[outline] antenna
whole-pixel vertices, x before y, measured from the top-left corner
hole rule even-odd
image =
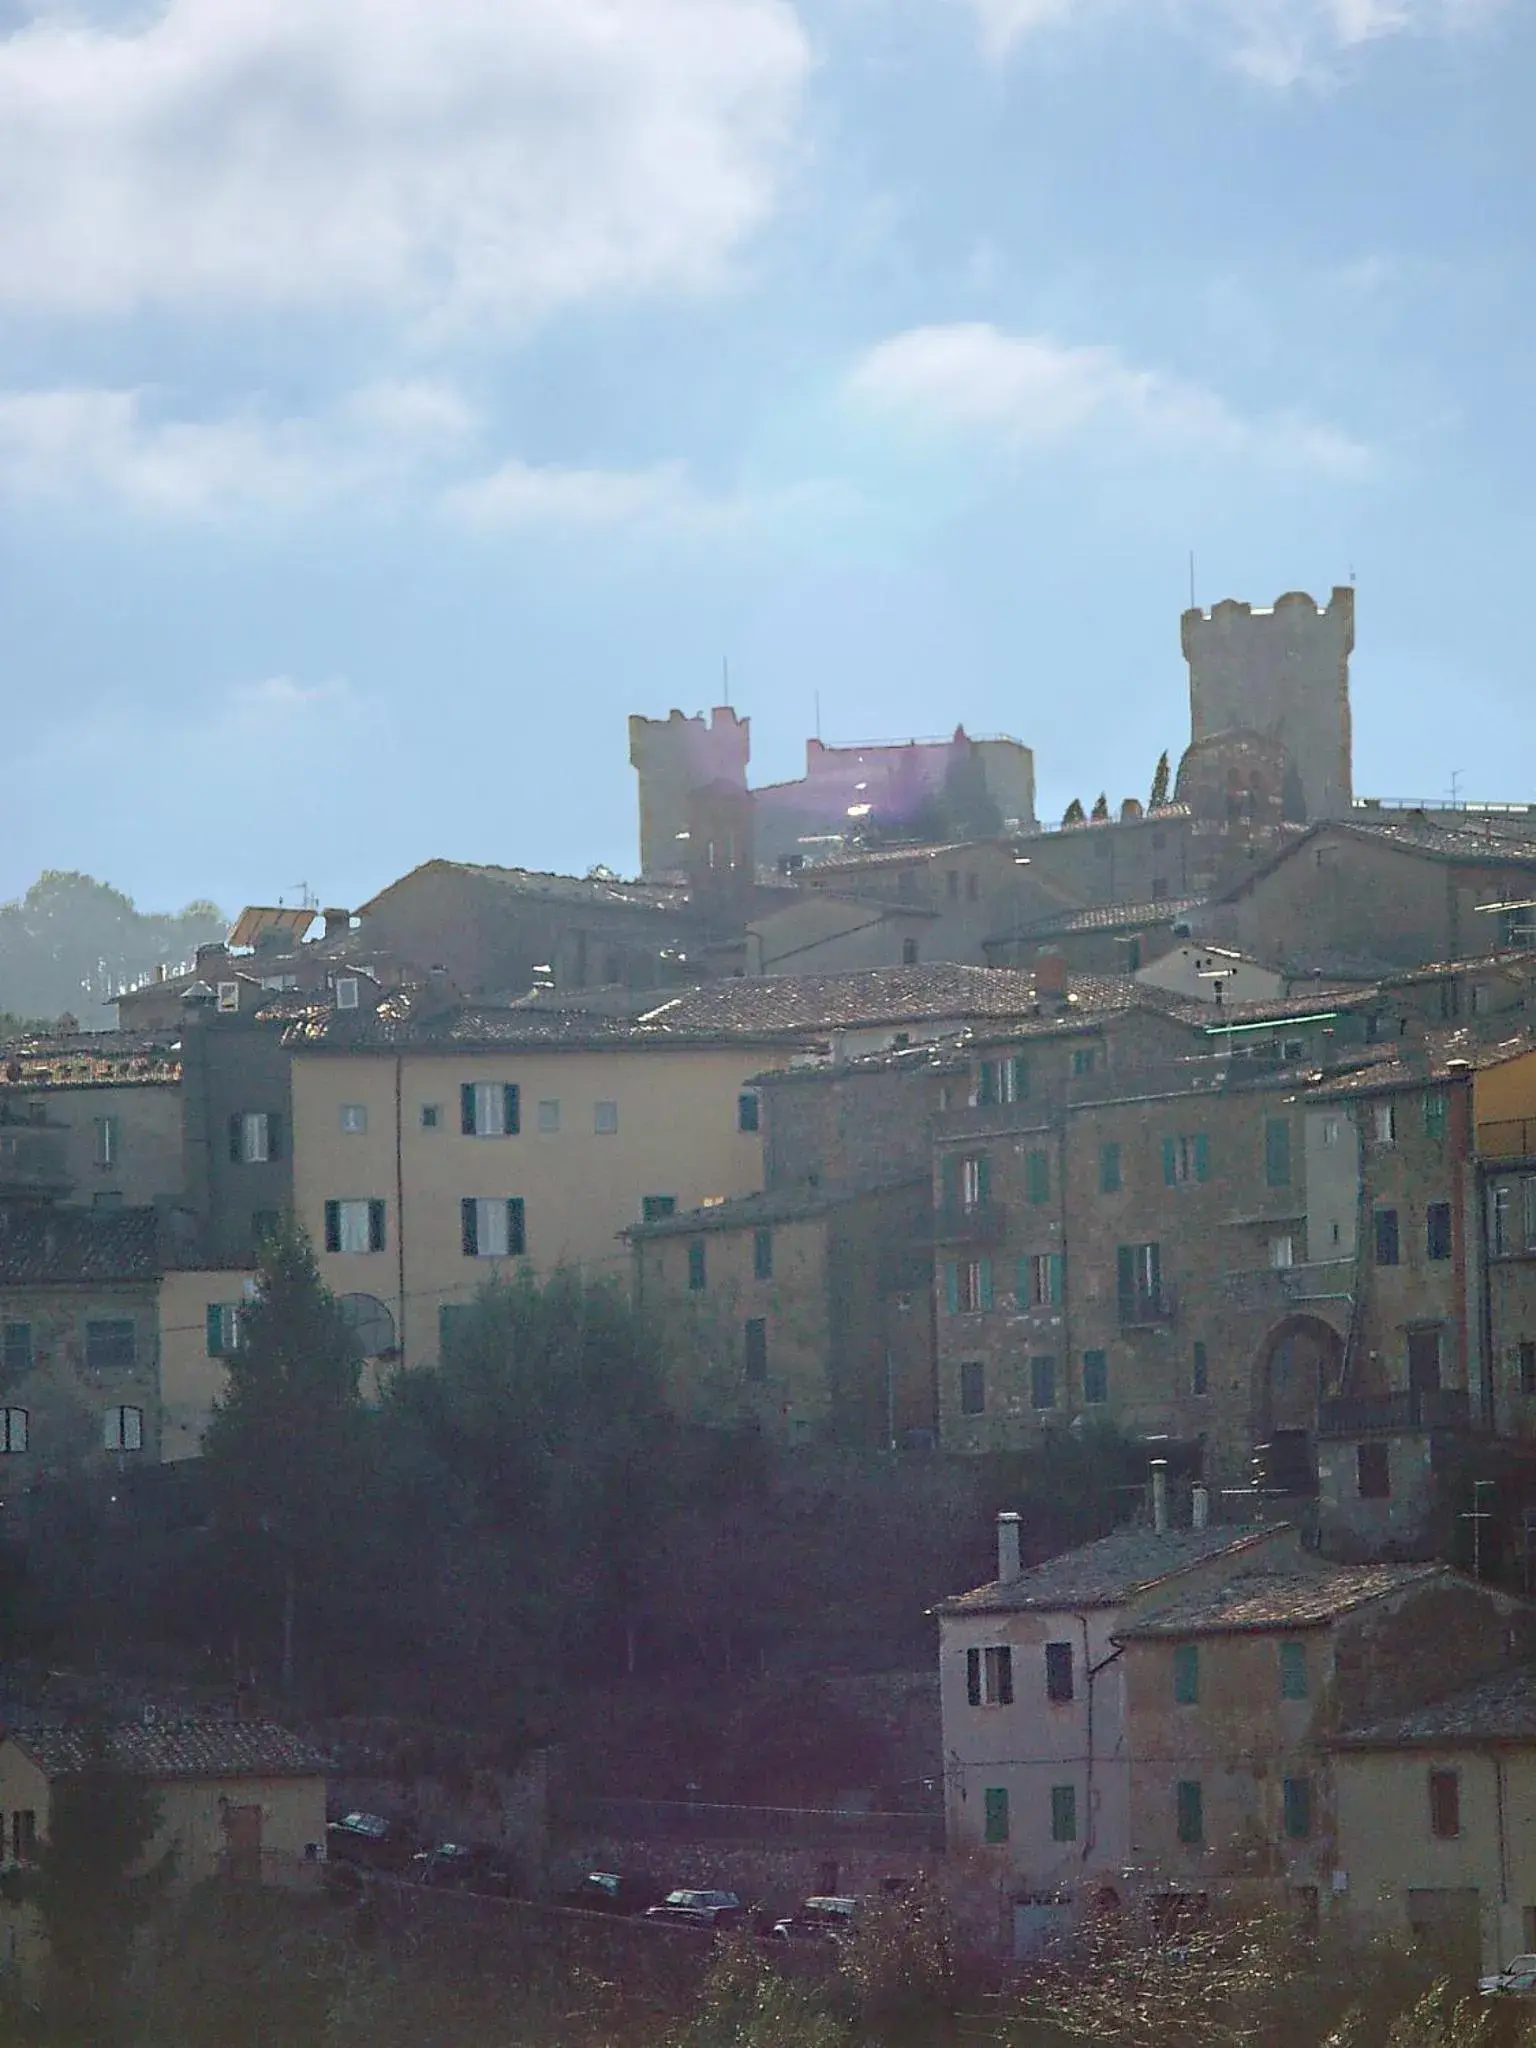
[[[1192,610],[1197,608],[1196,589],[1195,556],[1194,550],[1192,548],[1189,553],[1189,582],[1190,606]]]
[[[730,680],[728,656],[722,656],[723,688],[723,701],[726,708],[731,708]]]
[[[821,716],[820,693],[818,689],[814,694],[814,715],[815,737],[819,744],[821,738]]]

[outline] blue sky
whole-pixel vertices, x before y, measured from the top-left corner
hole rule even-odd
[[[1527,615],[1536,421],[1531,403],[1534,8],[1502,0],[168,0],[0,1],[0,631],[9,737],[0,894],[15,894],[44,866],[86,867],[160,909],[207,893],[231,908],[297,890],[349,904],[431,855],[574,869],[636,860],[625,715],[713,703],[728,658],[734,702],[752,715],[755,780],[795,774],[816,710],[828,740],[1006,730],[1035,747],[1043,814],[1078,796],[1144,794],[1158,750],[1188,738],[1178,627],[1193,549],[1201,602],[1357,581],[1356,789],[1389,796],[1529,796],[1536,723]]]

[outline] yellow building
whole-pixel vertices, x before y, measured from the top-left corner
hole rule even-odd
[[[213,1408],[226,1383],[225,1359],[237,1341],[241,1307],[254,1289],[254,1270],[170,1270],[162,1276],[159,1289],[160,1433],[161,1459],[168,1463],[198,1456]]]

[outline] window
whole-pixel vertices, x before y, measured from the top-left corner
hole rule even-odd
[[[965,879],[966,885],[966,897],[969,902],[977,902],[979,898],[979,874],[974,871],[967,871]]]
[[[1283,1782],[1284,1826],[1286,1837],[1295,1840],[1307,1840],[1312,1834],[1312,1780],[1308,1777],[1286,1777]]]
[[[0,1410],[0,1455],[24,1454],[28,1449],[28,1411],[22,1408],[8,1407]]]
[[[1525,1249],[1536,1249],[1536,1177],[1527,1177],[1522,1181],[1524,1240]]]
[[[1120,1322],[1130,1324],[1159,1317],[1163,1314],[1160,1244],[1154,1243],[1117,1247],[1117,1289]]]
[[[1199,1650],[1196,1644],[1183,1644],[1175,1647],[1173,1654],[1173,1673],[1174,1699],[1177,1704],[1197,1704],[1199,1696]]]
[[[1020,1291],[1032,1307],[1058,1307],[1062,1304],[1064,1288],[1064,1259],[1061,1253],[1052,1252],[1032,1255],[1025,1260],[1025,1287]]]
[[[1384,1266],[1396,1266],[1399,1262],[1399,1226],[1398,1211],[1394,1208],[1377,1208],[1374,1213],[1374,1243],[1376,1264]]]
[[[428,1130],[435,1130],[441,1127],[442,1109],[441,1104],[433,1103],[421,1104],[420,1113],[421,1128]]]
[[[270,1163],[282,1156],[282,1120],[278,1115],[264,1112],[235,1114],[229,1121],[229,1155],[232,1163],[241,1164]]]
[[[705,1291],[707,1284],[707,1257],[705,1241],[696,1238],[688,1245],[688,1284],[690,1291],[697,1292]]]
[[[1108,1397],[1107,1353],[1102,1350],[1086,1350],[1083,1355],[1082,1396],[1085,1405],[1097,1405],[1105,1403]]]
[[[1028,1201],[1035,1206],[1049,1203],[1051,1196],[1050,1155],[1043,1151],[1035,1150],[1028,1152],[1026,1160],[1026,1189]]]
[[[902,964],[907,967],[918,963],[918,945],[916,939],[909,937],[902,940]],[[906,889],[898,888],[898,893],[910,895],[910,878],[904,874],[899,878],[899,884],[907,884]]]
[[[1006,1788],[986,1788],[984,1795],[984,1824],[985,1842],[995,1845],[1006,1843],[1009,1837],[1009,1795]]]
[[[538,1131],[542,1134],[550,1135],[559,1133],[561,1126],[561,1102],[557,1099],[539,1101],[537,1108],[536,1119]]]
[[[669,1195],[647,1195],[642,1198],[642,1222],[653,1223],[672,1217],[676,1211],[677,1197]]]
[[[1045,1644],[1046,1693],[1048,1701],[1058,1704],[1070,1703],[1074,1697],[1073,1647],[1069,1641],[1056,1641]]]
[[[1396,1104],[1391,1102],[1381,1102],[1373,1106],[1373,1126],[1375,1141],[1382,1146],[1393,1146],[1396,1142],[1397,1131]]]
[[[1084,1077],[1094,1073],[1096,1065],[1096,1048],[1089,1047],[1074,1049],[1072,1056],[1072,1072],[1075,1077]]]
[[[30,1371],[33,1364],[32,1327],[29,1322],[6,1322],[3,1328],[3,1336],[0,1340],[0,1359],[7,1375],[22,1374]]]
[[[93,1161],[98,1168],[110,1168],[118,1163],[121,1149],[120,1120],[117,1116],[103,1116],[93,1118]]]
[[[1288,1641],[1281,1643],[1279,1655],[1280,1693],[1284,1700],[1305,1700],[1308,1696],[1307,1648],[1304,1642]]]
[[[520,1088],[515,1084],[478,1082],[461,1084],[461,1134],[481,1138],[517,1135],[520,1130]]]
[[[1101,1193],[1106,1194],[1120,1191],[1122,1187],[1122,1156],[1120,1143],[1114,1142],[1102,1145],[1100,1152],[1100,1164],[1099,1183]]]
[[[206,1351],[209,1358],[220,1358],[232,1354],[239,1345],[240,1308],[238,1304],[208,1304],[206,1312]]]
[[[979,1070],[977,1100],[980,1105],[1009,1104],[1027,1100],[1029,1095],[1029,1072],[1027,1058],[1023,1055],[1015,1055],[995,1061],[983,1062]]]
[[[1490,1186],[1488,1197],[1488,1231],[1490,1252],[1494,1256],[1500,1257],[1509,1255],[1514,1250],[1512,1226],[1513,1189],[1507,1182]]]
[[[1335,1116],[1324,1118],[1321,1129],[1321,1139],[1324,1147],[1333,1148],[1339,1144],[1341,1136],[1341,1119]]]
[[[1171,1186],[1193,1181],[1203,1182],[1209,1180],[1209,1144],[1205,1133],[1167,1137],[1163,1144],[1163,1167],[1165,1184]]]
[[[143,1449],[143,1410],[135,1406],[119,1406],[106,1409],[103,1420],[103,1446],[108,1451],[135,1452]]]
[[[23,1863],[35,1860],[37,1842],[37,1818],[35,1810],[17,1810],[12,1813],[11,1850],[13,1860]],[[3,1829],[0,1829],[0,1848],[3,1848]]]
[[[969,1703],[973,1705],[1005,1706],[1014,1704],[1012,1650],[1009,1645],[968,1649],[967,1654],[967,1687]]]
[[[1431,1202],[1426,1211],[1426,1257],[1431,1261],[1449,1260],[1452,1255],[1452,1242],[1451,1205],[1447,1202]]]
[[[359,983],[355,976],[338,977],[335,983],[335,992],[336,1006],[338,1010],[356,1010],[359,1006]]]
[[[1424,1116],[1424,1131],[1426,1138],[1439,1141],[1445,1137],[1447,1126],[1447,1096],[1441,1091],[1432,1091],[1425,1095],[1423,1104]]]
[[[737,1111],[739,1132],[748,1134],[760,1132],[760,1096],[754,1091],[744,1091],[738,1095]]]
[[[1428,1775],[1428,1786],[1431,1833],[1437,1838],[1449,1839],[1460,1835],[1459,1795],[1459,1773],[1453,1769],[1432,1769]]]
[[[946,877],[948,897],[953,901],[958,901],[960,879],[959,870],[949,870]]]
[[[990,1259],[951,1262],[946,1268],[949,1313],[973,1313],[989,1311],[993,1308],[992,1263]]]
[[[1362,1441],[1356,1446],[1357,1482],[1357,1494],[1360,1499],[1387,1499],[1391,1498],[1390,1445],[1385,1441]]]
[[[462,1249],[465,1256],[485,1258],[519,1257],[525,1253],[525,1205],[522,1198],[466,1198],[461,1201],[461,1233]]]
[[[1294,1265],[1294,1240],[1291,1234],[1279,1234],[1269,1239],[1269,1264],[1273,1270],[1288,1270]]]
[[[941,1163],[941,1181],[944,1205],[966,1214],[974,1214],[991,1200],[990,1160],[985,1154],[945,1158]]]
[[[759,1280],[770,1280],[773,1276],[774,1266],[772,1229],[760,1228],[754,1231],[753,1244],[753,1263],[754,1277]]]
[[[1036,1356],[1030,1360],[1031,1384],[1031,1405],[1036,1410],[1052,1409],[1056,1404],[1056,1359],[1051,1356]]]
[[[1051,1787],[1051,1831],[1053,1841],[1065,1843],[1075,1842],[1077,1838],[1076,1789],[1073,1784]]]
[[[1291,1132],[1289,1119],[1272,1118],[1265,1121],[1265,1181],[1267,1186],[1277,1188],[1291,1185]]]
[[[1195,1340],[1192,1347],[1191,1386],[1192,1394],[1199,1397],[1207,1396],[1209,1390],[1208,1375],[1208,1357],[1206,1344],[1201,1340]]]
[[[594,1115],[593,1126],[595,1135],[616,1135],[619,1130],[619,1110],[617,1102],[599,1100],[594,1105]]]
[[[746,1319],[744,1326],[744,1369],[746,1380],[755,1383],[767,1382],[768,1373],[767,1321],[763,1317]]]
[[[216,1006],[219,1013],[228,1014],[237,1013],[239,1009],[239,982],[218,982],[216,989]]]
[[[334,1253],[379,1253],[386,1249],[386,1204],[383,1200],[339,1199],[326,1202],[324,1208],[324,1241],[326,1251]]]
[[[360,1135],[366,1134],[368,1129],[368,1111],[366,1105],[357,1103],[345,1103],[340,1106],[340,1128],[343,1134]]]
[[[976,1416],[985,1413],[985,1367],[981,1361],[967,1361],[960,1364],[960,1408],[962,1415]]]
[[[1519,1391],[1524,1395],[1536,1394],[1536,1341],[1522,1340],[1518,1348]]]
[[[87,1320],[85,1327],[86,1367],[92,1371],[132,1369],[136,1363],[135,1342],[135,1326],[130,1318]]]
[[[1176,1786],[1176,1829],[1179,1842],[1186,1845],[1197,1845],[1203,1841],[1203,1795],[1200,1781],[1179,1781]]]

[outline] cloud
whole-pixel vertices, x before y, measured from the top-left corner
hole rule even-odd
[[[1264,84],[1280,89],[1328,80],[1342,54],[1375,41],[1401,34],[1452,35],[1480,26],[1507,5],[1507,0],[962,0],[975,18],[985,51],[994,59],[1006,58],[1035,33],[1071,22],[1101,20],[1132,10],[1158,13],[1172,26],[1214,44],[1226,62]]]
[[[1344,476],[1360,474],[1371,465],[1367,448],[1334,428],[1291,415],[1257,421],[1242,418],[1222,398],[1198,385],[1131,365],[1110,346],[1066,346],[1044,336],[1012,336],[987,323],[922,327],[890,338],[874,347],[855,368],[847,388],[857,404],[927,431],[1001,438],[1018,451],[1066,443],[1095,429],[1110,432],[1141,446],[1233,457],[1261,454],[1290,465]]]
[[[483,476],[448,490],[443,497],[443,511],[463,524],[486,531],[560,527],[594,530],[634,526],[700,529],[740,523],[745,514],[745,501],[709,497],[692,482],[685,466],[674,462],[630,471],[532,465],[514,459]]]
[[[710,286],[775,207],[810,51],[790,0],[166,0],[153,12],[110,27],[33,2],[39,10],[0,44],[0,304],[107,318],[138,307],[385,310],[423,320],[505,328],[604,293]]]

